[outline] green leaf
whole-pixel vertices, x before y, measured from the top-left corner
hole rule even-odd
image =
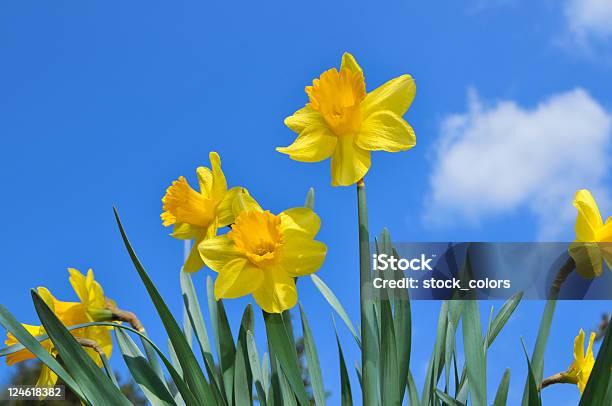
[[[528,375],[527,380],[528,384],[527,401],[528,406],[541,406],[541,402],[540,395],[536,381],[534,376],[534,372],[530,361],[527,352],[524,341],[521,339],[524,351],[528,366]]]
[[[474,300],[467,300],[464,304],[462,320],[463,340],[465,351],[468,381],[473,406],[487,406],[487,394],[485,353],[482,345],[483,339],[478,306],[478,302]]]
[[[455,399],[454,399],[447,394],[443,392],[438,389],[436,389],[436,396],[446,404],[450,406],[465,406],[465,404]]]
[[[392,317],[391,307],[389,301],[383,300],[381,303],[381,339],[380,354],[381,358],[380,365],[382,369],[382,375],[380,380],[381,388],[382,405],[393,405],[400,404],[400,385],[398,373],[398,365],[397,350],[396,346],[394,325]],[[405,386],[402,383],[402,388]]]
[[[556,305],[556,300],[552,299],[551,300],[547,300],[540,324],[536,341],[530,363],[533,369],[533,376],[537,386],[541,383],[543,373],[544,361],[544,355],[546,348],[547,342],[551,327]],[[529,385],[529,380],[527,379],[523,393],[522,406],[532,406],[528,403]]]
[[[114,329],[115,335],[124,360],[134,380],[140,387],[148,400],[153,406],[162,405],[175,405],[174,399],[166,387],[165,383],[160,380],[158,376],[133,340],[121,329]]]
[[[504,373],[501,381],[498,388],[494,402],[493,406],[506,406],[507,399],[510,379],[510,370],[506,369]]]
[[[338,350],[339,356],[340,371],[341,385],[341,406],[353,406],[352,394],[348,372],[345,361],[340,341],[338,335],[336,327],[334,321],[334,328]]]
[[[288,332],[284,320],[280,314],[274,314],[263,312],[270,350],[278,361],[281,369],[298,401],[303,405],[308,405],[308,396],[304,386],[298,364],[298,360],[294,342]]]
[[[270,394],[272,389],[270,372],[271,368],[270,357],[267,352],[263,354],[262,369],[262,378],[263,386],[266,391],[266,399],[272,401]]]
[[[198,341],[202,355],[215,397],[222,392],[220,385],[220,377],[217,370],[212,353],[207,329],[205,324],[200,305],[195,289],[192,278],[190,273],[181,270],[180,282],[183,299],[189,320],[195,333],[196,339]],[[223,402],[227,403],[226,399],[223,394]]]
[[[298,404],[295,396],[293,392],[285,374],[282,370],[280,363],[278,359],[274,358],[274,362],[276,363],[276,370],[279,371],[278,375],[279,387],[281,395],[282,401],[282,406],[297,406]]]
[[[72,335],[34,289],[31,292],[35,308],[40,320],[70,375],[83,387],[87,387],[88,400],[95,404],[132,405],[129,401],[100,369]]]
[[[451,320],[448,320],[447,326],[446,339],[444,354],[445,361],[444,365],[445,375],[445,388],[448,390],[450,382],[451,369],[453,358],[455,351],[456,339],[455,333],[454,326]]]
[[[605,399],[611,397],[610,392],[612,392],[612,376],[611,372],[612,366],[612,327],[608,327],[604,340],[600,348],[591,374],[581,398],[579,406],[596,405],[603,405],[611,403],[605,403]]]
[[[44,339],[32,336],[15,318],[3,305],[0,305],[0,324],[9,332],[13,334],[20,344],[16,344],[8,347],[2,350],[1,357],[17,351],[26,348],[57,375],[80,399],[87,403],[90,403],[86,394],[78,384],[66,370],[40,343]]]
[[[181,289],[187,312],[204,358],[209,362],[209,364],[214,366],[214,361],[207,331],[202,313],[200,304],[196,293],[191,274],[181,269],[180,274],[180,281]]]
[[[225,310],[222,300],[215,301],[214,290],[214,284],[210,275],[207,279],[207,294],[208,298],[210,315],[215,336],[215,340],[222,377],[223,385],[228,403],[231,402],[233,391],[234,370],[235,356],[236,350],[233,338]]]
[[[501,331],[514,312],[521,300],[523,296],[523,292],[518,292],[506,301],[491,323],[491,326],[487,341],[487,348],[490,347],[493,342],[497,336]]]
[[[199,403],[210,404],[215,400],[211,389],[184,334],[155,286],[144,269],[136,255],[128,239],[116,209],[114,209],[115,217],[124,243],[138,273],[142,280],[149,295],[153,302],[175,351],[184,373],[186,381]]]
[[[356,330],[351,321],[348,315],[345,310],[336,296],[331,290],[319,277],[314,274],[310,275],[312,281],[327,301],[332,307],[343,321],[355,339],[361,349],[361,342]]]
[[[304,206],[311,209],[312,210],[314,210],[315,197],[315,193],[314,188],[311,187],[308,192],[307,195]]]
[[[305,312],[300,303],[299,307],[301,318],[304,343],[308,371],[312,388],[314,399],[316,405],[326,405],[326,399],[323,381],[317,350]]]
[[[449,301],[443,301],[441,305],[438,321],[436,338],[432,355],[428,365],[422,397],[422,405],[429,405],[435,393],[435,389],[442,372],[442,367],[445,358],[444,356],[446,341],[447,328],[449,316]]]
[[[420,399],[419,401],[418,391],[411,372],[410,373],[410,369],[408,372],[407,381],[407,387],[409,403],[410,406],[420,406],[421,404]]]
[[[246,335],[247,343],[247,347],[250,367],[252,374],[254,384],[257,392],[258,398],[259,403],[264,406],[267,404],[266,385],[263,375],[259,358],[258,352],[253,334],[251,331],[247,331]]]
[[[99,354],[101,360],[103,364],[103,367],[107,375],[115,387],[119,388],[119,384],[115,375],[109,363],[108,359],[104,353],[100,353],[102,354]]]
[[[246,334],[254,330],[254,324],[252,307],[249,303],[245,309],[242,319],[237,341],[235,361],[234,372],[234,400],[237,405],[248,404],[252,404],[252,373],[250,368]]]

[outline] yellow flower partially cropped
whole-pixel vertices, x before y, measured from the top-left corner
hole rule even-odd
[[[564,379],[565,382],[573,383],[577,385],[581,393],[583,393],[595,363],[595,359],[592,348],[596,335],[593,331],[591,334],[585,355],[584,347],[585,332],[581,329],[579,333],[575,338],[574,343],[574,360],[565,374]]]
[[[612,217],[608,217],[605,223],[604,223],[597,204],[592,195],[588,190],[583,189],[576,192],[573,204],[578,211],[575,226],[576,239],[570,246],[569,252],[576,264],[576,271],[582,276],[586,278],[592,278],[601,275],[603,271],[603,263],[606,262],[609,269],[612,269]]]
[[[198,167],[196,171],[198,178],[200,191],[198,192],[191,187],[183,176],[173,182],[162,199],[163,209],[161,216],[164,226],[173,226],[172,236],[178,239],[195,240],[193,247],[183,267],[186,272],[197,272],[204,265],[198,253],[197,246],[205,239],[215,236],[218,228],[224,227],[234,222],[232,203],[238,193],[246,193],[245,189],[237,187],[228,190],[225,176],[221,168],[220,156],[215,152],[211,152],[209,156],[212,170],[205,167]]]
[[[217,300],[221,298],[235,298],[251,294],[259,306],[268,313],[278,313],[291,308],[297,303],[297,291],[294,278],[316,272],[321,266],[325,258],[327,250],[325,243],[314,240],[320,226],[320,219],[311,209],[302,207],[289,209],[277,215],[264,211],[252,197],[245,195],[238,198],[233,205],[236,217],[230,232],[204,241],[199,248],[202,257],[207,266],[219,273],[215,282],[214,291]]]
[[[70,281],[81,302],[66,302],[58,300],[45,287],[40,287],[36,290],[43,300],[66,327],[94,321],[98,310],[103,309],[106,302],[102,288],[94,279],[93,270],[89,270],[86,277],[75,269],[69,269],[70,275]],[[74,336],[95,341],[108,358],[112,355],[112,339],[109,327],[101,326],[76,329],[71,331]],[[54,385],[57,380],[57,375],[43,365],[37,382],[37,386],[45,386]],[[23,349],[7,356],[7,364],[11,365],[35,357],[29,350]],[[34,336],[40,336],[46,334],[44,327],[21,324]],[[90,348],[83,348],[96,363],[99,367],[103,366],[99,354]],[[55,357],[58,354],[51,341],[47,339],[40,344]],[[5,344],[9,346],[19,343],[16,338],[9,332]]]
[[[416,144],[416,139],[413,129],[402,117],[410,106],[415,96],[416,88],[413,78],[406,74],[391,80],[367,94],[363,71],[351,54],[345,53],[342,58],[342,63],[339,71],[335,68],[326,71],[318,79],[314,79],[312,85],[305,88],[309,101],[306,106],[285,119],[285,124],[299,135],[290,146],[276,148],[279,152],[289,155],[291,159],[304,162],[318,162],[331,157],[332,185],[352,185],[364,177],[371,165],[370,152],[379,150],[393,152],[408,150]]]

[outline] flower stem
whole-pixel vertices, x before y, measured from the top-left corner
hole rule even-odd
[[[377,387],[376,354],[376,342],[377,338],[375,334],[374,307],[373,300],[366,293],[367,285],[371,282],[370,250],[365,184],[362,178],[357,183],[358,213],[359,237],[360,271],[360,302],[361,324],[362,356],[362,367],[363,381],[362,388],[363,404],[367,406],[378,404]]]

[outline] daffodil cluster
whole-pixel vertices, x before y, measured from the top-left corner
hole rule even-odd
[[[105,320],[106,299],[102,287],[94,278],[93,270],[89,269],[86,275],[81,274],[78,270],[71,268],[68,270],[70,275],[69,280],[80,301],[78,302],[68,302],[57,300],[46,287],[38,287],[37,292],[48,306],[65,326],[72,326],[84,323]],[[107,357],[111,357],[112,347],[112,339],[109,327],[101,326],[94,326],[85,328],[74,329],[70,332],[76,337],[94,341]],[[36,386],[50,386],[55,384],[58,376],[43,364]],[[11,365],[35,357],[29,350],[23,349],[7,356],[6,364]],[[41,336],[46,334],[43,326],[23,324],[25,329],[34,336]],[[99,367],[102,367],[102,362],[98,353],[90,348],[85,348],[86,351]],[[48,352],[55,356],[57,352],[50,340],[46,339],[40,343]],[[8,346],[15,345],[19,341],[9,332],[4,343]]]
[[[198,168],[197,172],[200,183],[200,192],[191,189],[184,178],[179,178],[168,190],[162,201],[164,211],[161,216],[165,225],[174,225],[173,237],[184,239],[195,239],[195,244],[184,266],[185,271],[197,271],[205,264],[218,274],[214,289],[216,299],[241,297],[251,294],[262,309],[270,313],[279,313],[292,307],[297,303],[297,291],[294,278],[315,272],[322,266],[326,253],[326,245],[313,239],[320,228],[320,220],[313,210],[303,207],[290,209],[276,215],[262,209],[244,188],[236,187],[228,191],[225,176],[221,170],[219,155],[213,152],[209,155],[213,169],[212,173],[206,168]],[[217,236],[217,230],[228,225],[230,230],[225,234]]]

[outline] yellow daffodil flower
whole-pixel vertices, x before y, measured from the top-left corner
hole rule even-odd
[[[251,294],[259,306],[268,313],[278,313],[291,308],[297,303],[297,291],[294,278],[316,272],[321,266],[325,258],[327,249],[325,244],[314,239],[320,227],[320,219],[311,209],[302,207],[289,209],[277,215],[264,211],[254,199],[248,195],[241,195],[234,203],[235,222],[227,234],[204,240],[199,247],[200,253],[206,265],[219,274],[214,284],[214,293],[217,300],[221,298],[235,298]]]
[[[308,87],[304,88],[310,100],[306,106],[285,119],[285,124],[300,136],[289,146],[276,148],[279,152],[289,155],[291,159],[303,162],[318,162],[331,157],[332,186],[351,185],[364,177],[371,165],[370,152],[381,150],[391,152],[403,151],[412,148],[416,143],[414,131],[402,117],[410,106],[415,96],[416,88],[413,78],[405,74],[389,81],[373,91],[366,93],[363,71],[351,54],[345,53],[342,58],[342,63],[339,71],[335,68],[326,71]]]
[[[70,281],[81,302],[66,302],[57,300],[46,288],[42,287],[37,288],[38,293],[44,301],[66,327],[98,320],[94,317],[100,308],[105,306],[105,298],[102,288],[94,279],[93,270],[89,270],[86,277],[75,269],[70,268]],[[112,340],[109,327],[99,326],[72,330],[71,333],[76,337],[92,340],[97,344],[107,357],[111,357],[112,347]],[[36,386],[50,386],[55,384],[58,376],[50,370],[46,365],[42,365],[40,375]],[[7,356],[7,364],[11,365],[35,357],[29,350],[23,349]],[[44,327],[22,324],[27,331],[34,336],[40,336],[46,334]],[[57,352],[51,341],[47,339],[40,343],[51,355],[56,356]],[[91,348],[84,348],[99,367],[103,366],[99,354]],[[5,344],[9,346],[19,343],[16,338],[9,332]]]
[[[576,192],[575,198],[573,204],[578,211],[575,226],[576,239],[570,246],[569,252],[576,264],[576,271],[582,276],[586,278],[592,278],[601,275],[603,271],[603,263],[605,260],[610,270],[612,265],[612,217],[609,217],[605,223],[604,223],[597,204],[592,195],[588,190],[583,189]]]
[[[247,192],[244,188],[236,187],[228,190],[225,176],[222,171],[220,157],[216,152],[211,152],[209,156],[212,170],[205,167],[198,167],[196,171],[198,177],[200,192],[195,191],[182,176],[171,184],[162,200],[163,210],[161,217],[164,226],[174,225],[172,236],[178,239],[189,240],[194,239],[195,243],[183,267],[186,272],[197,272],[203,265],[197,247],[204,239],[214,237],[218,228],[225,227],[233,222],[232,202],[237,194]]]
[[[584,346],[585,332],[581,329],[579,333],[575,338],[574,343],[574,360],[565,374],[564,381],[567,382],[577,384],[581,394],[583,393],[595,363],[595,359],[592,348],[596,336],[595,332],[591,332],[586,354],[584,352]]]

